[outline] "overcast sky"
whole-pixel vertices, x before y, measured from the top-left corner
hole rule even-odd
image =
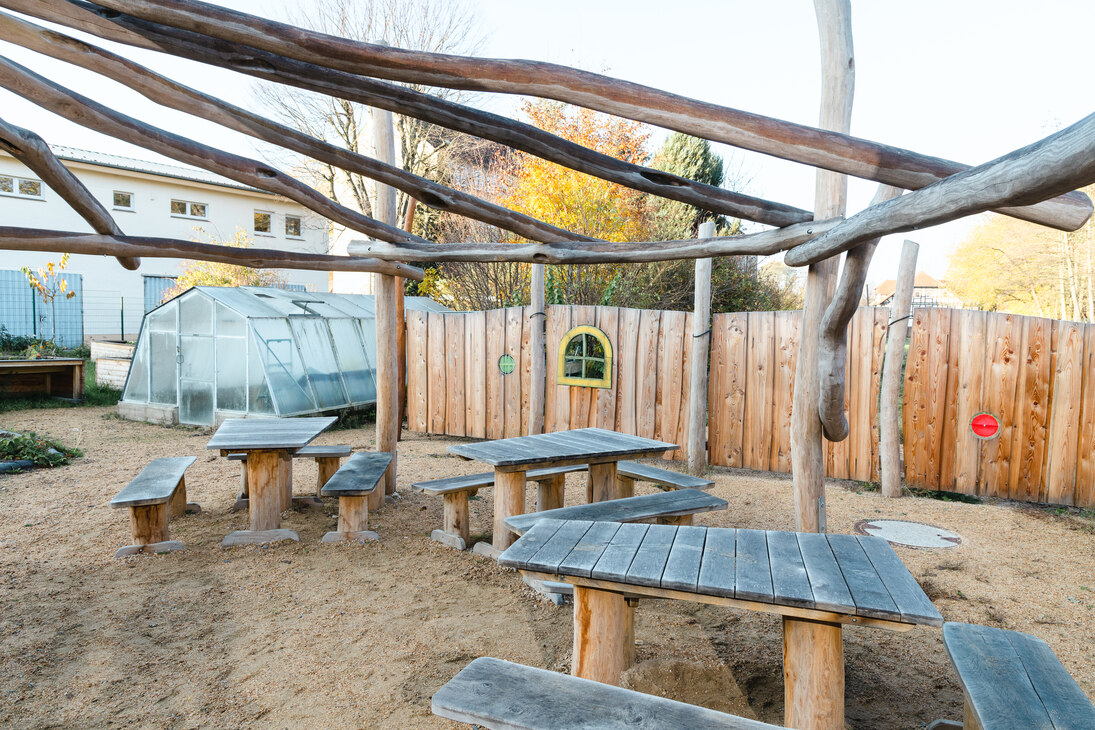
[[[916,3],[868,2],[852,2],[857,84],[851,131],[854,135],[969,164],[981,163],[1032,142],[1095,111],[1095,66],[1090,38],[1095,31],[1095,3],[1090,0],[922,0]],[[600,72],[723,105],[804,124],[816,124],[820,88],[817,33],[812,3],[805,0],[732,1],[572,0],[532,3],[509,0],[468,0],[477,10],[487,37],[482,55],[551,61]],[[113,82],[0,42],[0,52],[92,97],[152,123],[249,156],[260,153],[251,140],[202,121],[161,108]],[[809,209],[813,207],[813,168],[719,146],[719,151],[736,159],[752,180],[748,193]],[[0,90],[0,116],[41,133],[49,142],[158,160],[146,150],[91,133]],[[970,219],[884,240],[872,268],[871,280],[893,278],[901,240],[907,237],[922,243],[920,268],[942,277],[948,253],[971,225]],[[248,105],[252,79],[118,45],[111,48],[201,90]],[[230,0],[221,4],[277,18],[296,0]],[[849,214],[865,207],[877,185],[852,179]],[[476,102],[507,114],[516,102],[506,97],[482,97]]]

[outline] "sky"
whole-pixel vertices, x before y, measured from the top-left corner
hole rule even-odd
[[[1095,26],[1095,3],[1090,0],[922,0],[914,4],[852,0],[856,80],[852,135],[970,164],[983,163],[1052,133],[1095,111],[1095,65],[1089,40]],[[807,125],[817,124],[820,88],[819,53],[813,4],[805,0],[676,0],[555,0],[549,4],[510,0],[464,0],[478,18],[484,39],[479,55],[555,62],[602,73],[725,106]],[[247,156],[268,154],[248,137],[158,106],[116,83],[0,41],[0,53],[87,95],[145,121]],[[746,193],[808,209],[813,207],[814,168],[719,145],[715,146],[749,181]],[[84,129],[0,89],[0,117],[38,132],[49,142],[161,161],[154,153]],[[82,36],[198,89],[258,110],[250,77]],[[941,226],[884,238],[871,268],[871,282],[894,278],[902,240],[908,238],[921,244],[918,268],[941,278],[945,274],[948,254],[977,220],[969,218]],[[297,0],[222,0],[223,5],[281,20],[297,6]],[[852,178],[849,188],[849,215],[866,207],[878,184]],[[502,95],[478,95],[473,103],[500,113],[513,113],[519,99]],[[667,133],[654,129],[655,145]]]

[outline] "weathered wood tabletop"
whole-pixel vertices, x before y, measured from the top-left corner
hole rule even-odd
[[[589,465],[589,501],[598,502],[613,499],[617,496],[617,462],[627,457],[655,457],[680,447],[673,444],[597,428],[580,429],[451,446],[449,452],[467,459],[480,461],[495,466],[493,548],[498,551],[505,550],[517,537],[505,523],[506,518],[525,513],[525,472],[534,467],[557,467],[579,464]],[[562,481],[557,486],[558,493],[551,498],[552,503],[562,504]]]
[[[227,451],[274,450],[287,450],[294,451],[307,445],[326,429],[336,422],[336,417],[311,417],[309,418],[287,418],[225,419],[207,445],[207,449]]]
[[[652,588],[769,604],[778,612],[781,606],[908,624],[943,625],[941,615],[887,542],[878,537],[680,526],[578,521],[540,520],[498,559],[502,565],[526,571],[557,576],[558,580],[583,579],[619,584],[620,590]]]
[[[450,446],[447,451],[461,457],[486,463],[499,468],[525,468],[540,464],[551,463],[560,465],[574,463],[593,463],[597,461],[617,461],[628,456],[653,456],[669,450],[677,450],[678,445],[598,428],[579,429]]]

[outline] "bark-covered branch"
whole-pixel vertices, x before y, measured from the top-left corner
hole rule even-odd
[[[872,205],[828,233],[788,252],[784,261],[791,266],[802,266],[829,258],[873,238],[935,225],[1004,206],[1027,205],[1095,182],[1095,113],[1073,125],[1033,144],[919,190],[878,205]]]
[[[474,58],[401,49],[356,41],[307,30],[195,0],[101,0],[96,4],[123,14],[244,45],[324,67],[391,80],[452,88],[539,96],[562,101],[747,149],[912,190],[918,189],[964,169],[964,165],[873,142],[703,102],[642,85],[555,64],[521,60]],[[1066,230],[1079,229],[1091,214],[1092,204],[1085,194],[1070,193],[1064,197],[1040,203],[1035,210],[1007,210],[1001,212]],[[39,4],[52,5],[70,0],[38,0]]]
[[[351,229],[383,240],[399,242],[426,240],[337,204],[310,187],[261,162],[229,153],[143,123],[63,87],[0,55],[0,86],[9,90],[75,123],[221,175],[237,182],[286,197],[327,218]]]
[[[0,149],[10,154],[36,173],[46,185],[56,192],[99,234],[115,236],[122,235],[122,231],[106,209],[71,171],[61,163],[46,143],[39,135],[0,119]],[[118,261],[125,269],[136,270],[140,263],[139,258],[119,257]]]
[[[812,219],[811,213],[795,207],[760,199],[613,158],[527,124],[388,83],[291,59],[272,53],[119,14],[79,0],[62,0],[44,3],[39,0],[0,0],[0,6],[97,35],[105,39],[186,58],[267,80],[393,112],[498,143],[587,174],[643,192],[690,204],[705,210],[779,227]]]
[[[383,273],[421,281],[424,277],[421,269],[403,264],[368,258],[299,253],[272,249],[242,248],[165,238],[138,236],[89,234],[13,227],[0,227],[0,249],[13,250],[63,252],[90,255],[111,255],[121,257],[180,258],[237,265],[253,268],[281,268],[326,271],[343,271]]]
[[[101,74],[133,89],[155,102],[182,111],[394,187],[436,209],[451,212],[503,228],[531,240],[544,241],[577,240],[583,237],[539,220],[442,185],[371,158],[319,140],[309,135],[161,76],[138,64],[108,51],[0,12],[0,37],[29,49]]]
[[[880,239],[876,238],[861,244],[847,253],[835,294],[822,319],[819,339],[817,368],[819,381],[818,400],[818,412],[825,438],[835,442],[844,440],[849,434],[849,425],[844,409],[846,382],[847,327],[858,308],[871,260]],[[888,186],[881,186],[870,204],[875,205],[899,196],[904,191]]]
[[[480,243],[421,244],[411,243],[397,246],[376,241],[351,241],[348,250],[351,255],[368,255],[379,259],[421,262],[517,262],[563,264],[632,263],[739,255],[771,255],[788,249],[837,225],[841,218],[798,224],[743,236],[648,242],[619,243],[591,241],[532,244]]]

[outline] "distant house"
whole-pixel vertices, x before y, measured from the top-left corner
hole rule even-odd
[[[254,247],[313,253],[328,253],[328,222],[288,199],[239,184],[211,172],[53,145],[54,152],[107,208],[125,234],[196,240],[230,240],[240,227],[252,238]],[[126,271],[110,256],[72,255],[66,270],[81,277],[71,277],[83,308],[82,337],[135,337],[144,313],[159,305],[163,293],[171,287],[183,264],[181,259],[144,258],[138,271]],[[12,156],[0,152],[0,218],[4,225],[54,230],[91,232],[91,228],[65,201]],[[12,334],[31,334],[27,321],[39,327],[40,307],[35,318],[29,316],[29,300],[20,267],[35,269],[59,258],[61,254],[5,251],[0,266],[0,321]],[[284,271],[289,289],[327,292],[329,288],[329,271]]]
[[[937,307],[958,308],[962,307],[962,302],[946,288],[945,284],[924,272],[919,271],[915,273],[912,303],[912,307]],[[892,302],[896,287],[896,280],[884,280],[874,291],[870,301],[873,306],[889,306]]]

